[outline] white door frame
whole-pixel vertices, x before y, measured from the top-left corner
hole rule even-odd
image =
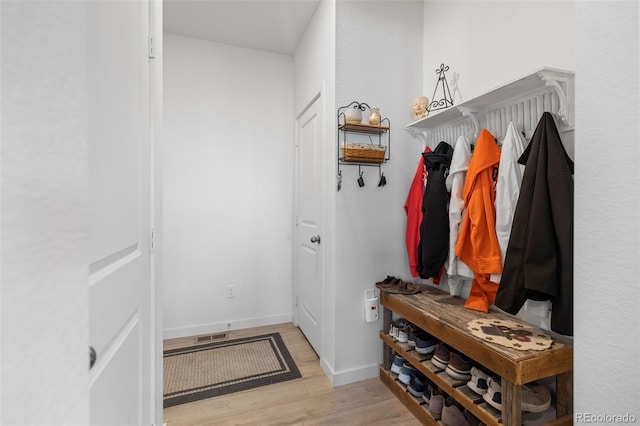
[[[150,49],[150,78],[150,147],[151,213],[152,240],[153,244],[150,255],[151,297],[150,305],[151,309],[151,357],[149,361],[152,366],[151,381],[151,389],[152,403],[150,409],[152,410],[151,417],[156,425],[162,425],[163,421],[163,317],[162,294],[163,271],[162,263],[162,164],[163,94],[163,0],[150,0],[149,23],[150,35],[152,39]]]

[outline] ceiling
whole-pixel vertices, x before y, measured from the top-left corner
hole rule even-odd
[[[293,54],[321,0],[164,0],[163,7],[164,31],[227,44],[289,55]]]

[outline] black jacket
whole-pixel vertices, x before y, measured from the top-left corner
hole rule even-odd
[[[505,258],[502,276],[495,302],[496,306],[514,315],[521,309],[527,299],[552,301],[551,327],[553,331],[567,335],[573,335],[573,232],[574,196],[573,163],[564,149],[552,115],[545,111],[539,122],[529,145],[518,161],[526,166]]]
[[[422,153],[428,174],[423,203],[423,218],[420,229],[420,242],[418,246],[418,261],[417,270],[421,278],[428,278],[439,277],[443,265],[448,256],[449,240],[449,225],[448,206],[450,194],[447,190],[445,182],[453,154],[453,148],[445,142],[440,142],[434,151]]]

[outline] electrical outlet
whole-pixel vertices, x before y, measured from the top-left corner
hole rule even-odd
[[[226,286],[227,294],[226,298],[235,298],[235,285],[231,285],[233,284]]]

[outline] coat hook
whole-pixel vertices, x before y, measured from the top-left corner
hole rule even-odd
[[[381,187],[386,186],[387,182],[383,172],[380,172],[380,181],[379,179],[378,187]]]
[[[365,186],[365,183],[363,177],[363,171],[360,170],[359,173],[359,179],[358,177],[357,182],[360,188]]]

